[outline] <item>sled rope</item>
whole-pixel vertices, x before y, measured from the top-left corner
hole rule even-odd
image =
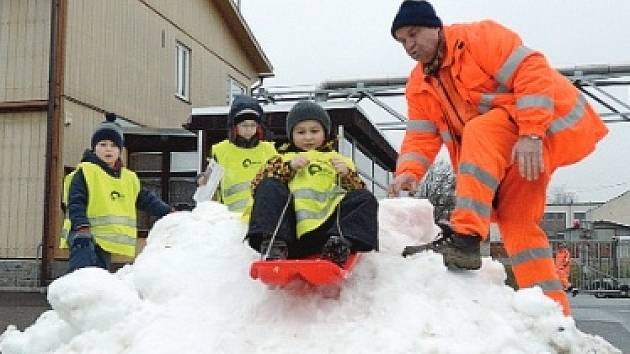
[[[267,260],[268,257],[271,249],[274,242],[280,226],[281,224],[287,209],[294,194],[290,193],[289,194],[287,200],[280,215],[270,241],[269,245],[266,250],[264,256],[263,254],[261,260]]]

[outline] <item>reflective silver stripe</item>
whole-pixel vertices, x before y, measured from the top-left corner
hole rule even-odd
[[[583,115],[585,110],[586,102],[585,98],[580,94],[576,103],[572,110],[566,115],[562,117],[558,118],[551,122],[550,127],[546,130],[548,135],[557,133],[563,130],[570,128],[576,124]]]
[[[527,96],[522,96],[517,99],[517,109],[538,108],[543,108],[549,111],[553,112],[554,106],[552,99],[550,97],[542,95],[525,95]]]
[[[492,102],[496,96],[496,94],[492,93],[485,93],[481,95],[481,96],[478,108],[479,113],[485,113],[490,110]]]
[[[481,203],[470,198],[466,197],[457,197],[455,209],[468,209],[483,217],[489,218],[491,215],[491,210],[489,206]]]
[[[407,124],[406,131],[409,132],[418,132],[437,133],[437,128],[433,121],[422,119],[424,120],[408,120],[406,126]]]
[[[224,195],[227,197],[240,192],[244,191],[249,190],[251,186],[251,182],[245,182],[237,184],[236,184],[225,190]]]
[[[452,141],[452,137],[448,131],[440,131],[440,135],[444,143],[447,143]]]
[[[297,222],[298,222],[309,219],[318,219],[316,220],[322,219],[326,216],[330,208],[327,208],[316,212],[308,210],[296,210],[296,218]]]
[[[493,100],[500,94],[502,94],[508,92],[509,90],[507,87],[502,84],[501,84],[497,87],[497,91],[493,93],[485,93],[481,96],[479,105],[478,109],[480,113],[485,113],[491,109]]]
[[[547,281],[537,282],[531,285],[530,287],[537,286],[541,287],[543,291],[562,291],[563,289],[562,284],[557,280],[549,280]]]
[[[242,211],[247,205],[249,201],[247,200],[249,199],[240,199],[242,200],[238,200],[230,204],[227,204],[228,210],[233,211]]]
[[[459,167],[459,172],[464,174],[468,174],[472,176],[480,182],[488,187],[492,190],[495,191],[498,185],[498,181],[489,173],[483,170],[477,166],[473,164],[469,163],[461,163]]]
[[[95,234],[94,237],[97,238],[102,239],[106,241],[118,244],[128,245],[131,246],[135,246],[136,244],[136,238],[131,237],[123,234]]]
[[[299,189],[294,191],[293,192],[294,198],[297,199],[308,199],[315,200],[319,202],[326,202],[330,197],[332,193],[326,192],[321,192],[311,189]]]
[[[507,83],[509,79],[514,73],[516,69],[527,55],[533,52],[532,50],[524,46],[520,46],[512,52],[508,58],[504,63],[495,76],[496,80],[506,88],[510,86]]]
[[[551,249],[547,248],[533,248],[535,249],[530,249],[522,251],[511,257],[510,256],[512,266],[517,266],[523,263],[533,260],[543,259],[552,257],[552,253]]]
[[[428,168],[430,164],[428,159],[423,155],[417,153],[409,152],[411,153],[407,153],[400,155],[399,156],[397,162],[397,166],[403,163],[404,162],[410,161],[414,161],[419,163],[423,165],[423,167]]]
[[[123,225],[133,227],[137,227],[136,220],[125,216],[102,216],[100,217],[95,217],[89,218],[89,222],[92,227],[108,225]]]

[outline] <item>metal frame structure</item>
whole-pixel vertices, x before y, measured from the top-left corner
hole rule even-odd
[[[319,101],[352,100],[357,103],[366,98],[373,102],[392,116],[392,121],[374,124],[381,130],[404,130],[406,126],[406,117],[381,99],[382,97],[403,96],[407,78],[401,77],[393,78],[375,78],[333,81],[324,82],[317,87],[299,90],[277,90],[261,87],[255,89],[254,94],[262,101],[273,103],[287,101],[294,101],[304,99],[311,99]],[[630,122],[630,104],[616,94],[606,90],[615,87],[630,87],[630,65],[589,65],[556,69],[568,79],[585,95],[601,106],[600,114],[606,123]]]

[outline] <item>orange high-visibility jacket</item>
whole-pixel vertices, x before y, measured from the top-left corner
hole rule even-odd
[[[550,147],[552,168],[575,163],[593,151],[596,143],[607,133],[607,129],[597,114],[573,85],[557,71],[551,68],[542,54],[524,46],[518,34],[490,20],[468,24],[458,24],[444,27],[446,51],[442,65],[439,78],[426,76],[420,62],[410,74],[406,89],[409,121],[397,164],[396,175],[409,171],[420,179],[430,166],[443,143],[447,146],[454,168],[457,173],[463,126],[469,121],[493,108],[499,107],[506,110],[518,129],[519,135],[536,135],[544,138]]]
[[[555,262],[556,268],[560,274],[560,272],[567,272],[570,268],[570,264],[571,256],[569,250],[566,248],[562,248],[557,251],[555,258]]]

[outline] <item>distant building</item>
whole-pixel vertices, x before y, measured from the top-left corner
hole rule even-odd
[[[62,218],[60,205],[62,177],[78,163],[96,125],[104,119],[104,112],[116,113],[125,133],[126,148],[122,155],[129,167],[138,171],[143,182],[172,204],[190,197],[183,194],[184,186],[192,184],[196,173],[195,159],[197,147],[197,136],[181,127],[193,106],[227,105],[235,93],[245,93],[263,77],[272,76],[273,68],[232,0],[197,0],[175,1],[147,0],[104,1],[42,0],[34,1],[0,0],[0,158],[0,240],[0,287],[26,287],[46,284],[52,277],[53,259],[64,259],[66,254],[57,248]],[[140,226],[145,228],[149,221],[140,220]]]
[[[579,227],[583,222],[587,220],[587,212],[605,203],[598,202],[588,202],[586,203],[554,204],[547,204],[545,208],[543,219],[540,225],[550,239],[562,238],[560,233],[566,229],[574,227]]]
[[[614,222],[625,225],[630,225],[630,191],[626,191],[626,192],[589,211],[587,216],[588,220],[602,220]]]

